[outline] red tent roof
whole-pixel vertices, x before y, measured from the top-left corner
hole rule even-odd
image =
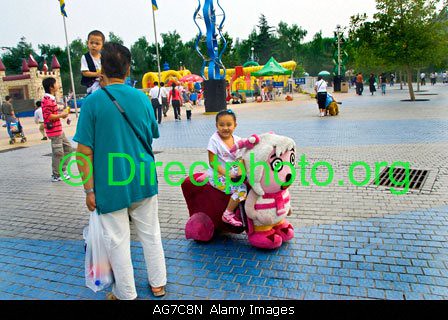
[[[61,68],[59,63],[55,55],[53,55],[51,65],[52,70],[55,69],[59,69]]]
[[[30,70],[28,65],[26,59],[22,59],[22,72],[29,72]]]
[[[36,61],[32,55],[30,53],[28,61],[28,65],[31,69],[31,67],[36,67],[37,69],[38,65]]]
[[[0,71],[6,71],[6,69],[1,59],[0,60]]]

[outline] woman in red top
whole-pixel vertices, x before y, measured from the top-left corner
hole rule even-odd
[[[182,98],[179,90],[177,88],[176,90],[176,85],[173,81],[172,86],[172,90],[169,91],[168,98],[168,103],[172,106],[174,111],[175,121],[179,121],[181,120],[180,115],[180,107],[182,104]]]

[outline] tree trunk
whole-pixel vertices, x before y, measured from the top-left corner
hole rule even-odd
[[[403,85],[402,76],[402,72],[400,69],[399,74],[400,86],[400,90],[403,90]]]
[[[419,80],[420,70],[417,70],[417,92],[421,91],[420,90],[420,82]]]
[[[407,69],[408,81],[408,86],[409,90],[410,98],[411,101],[415,101],[415,96],[413,88],[413,86],[412,81],[413,83],[412,74],[413,76],[412,68],[408,67]]]

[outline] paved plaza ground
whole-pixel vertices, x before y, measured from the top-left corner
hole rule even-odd
[[[189,214],[180,187],[169,186],[159,170],[159,213],[168,274],[167,295],[162,299],[258,299],[262,300],[283,299],[448,299],[448,85],[424,86],[416,98],[431,100],[411,103],[399,101],[408,98],[408,91],[388,87],[387,96],[355,95],[352,88],[348,94],[335,94],[342,103],[340,116],[319,118],[315,100],[298,94],[292,102],[250,103],[232,107],[238,118],[237,135],[242,136],[270,131],[293,138],[298,146],[298,159],[303,153],[311,166],[318,161],[330,162],[334,171],[333,184],[320,188],[312,183],[308,169],[306,178],[311,186],[302,186],[299,177],[290,189],[293,213],[290,219],[295,228],[295,239],[274,251],[263,251],[249,246],[245,235],[220,234],[209,244],[200,244],[185,239],[184,228]],[[0,131],[0,299],[104,299],[104,292],[95,294],[85,286],[82,232],[90,217],[85,207],[82,187],[70,187],[63,182],[50,183],[50,142],[40,141],[39,132],[31,119],[23,119],[24,128],[29,140],[21,149],[9,149],[5,130]],[[195,161],[207,161],[206,145],[215,128],[214,115],[203,115],[203,107],[194,111],[192,121],[173,122],[172,110],[160,127],[161,136],[153,145],[158,162],[181,161],[187,168]],[[348,179],[349,166],[356,161],[364,161],[374,170],[376,162],[409,162],[412,168],[429,170],[429,175],[422,192],[413,191],[403,195],[395,195],[388,189],[371,186],[354,186]],[[139,299],[153,299],[148,288],[142,250],[133,232],[132,252]],[[321,181],[327,178],[327,169],[319,167],[317,176]],[[64,130],[70,138],[74,133],[76,120]],[[365,176],[364,169],[356,168],[355,176],[360,182]]]

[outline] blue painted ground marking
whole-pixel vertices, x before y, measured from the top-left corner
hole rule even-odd
[[[251,298],[262,299],[302,298],[309,299],[339,298],[384,299],[448,299],[448,273],[446,269],[448,250],[439,243],[448,241],[448,207],[441,207],[419,212],[412,212],[372,219],[341,222],[335,224],[296,228],[298,238],[313,242],[315,234],[323,234],[329,230],[341,231],[343,237],[352,237],[360,230],[367,230],[373,223],[386,238],[390,233],[383,231],[394,224],[402,225],[401,232],[416,235],[414,240],[398,238],[392,243],[380,240],[372,244],[371,239],[388,240],[378,237],[378,231],[363,231],[366,240],[356,254],[348,241],[333,255],[324,255],[342,241],[328,240],[320,246],[322,253],[319,258],[304,258],[310,254],[319,256],[319,251],[307,252],[303,245],[294,240],[275,251],[264,251],[253,248],[243,239],[220,236],[206,246],[182,239],[163,240],[167,258],[168,280],[166,299],[247,299]],[[0,299],[104,299],[104,293],[95,294],[84,285],[84,250],[82,241],[51,241],[5,238],[0,240]],[[138,293],[140,298],[152,299],[148,289],[143,254],[139,243],[131,243]],[[403,254],[410,251],[414,243],[421,243],[421,216],[432,222],[424,226],[438,236],[436,241],[425,240],[419,250],[433,253],[419,253],[413,257],[407,257]],[[401,253],[403,258],[381,257],[395,260],[369,261],[374,253],[383,255],[393,251],[395,256]],[[366,262],[357,262],[356,256],[365,256]],[[321,266],[314,264],[313,259]]]

